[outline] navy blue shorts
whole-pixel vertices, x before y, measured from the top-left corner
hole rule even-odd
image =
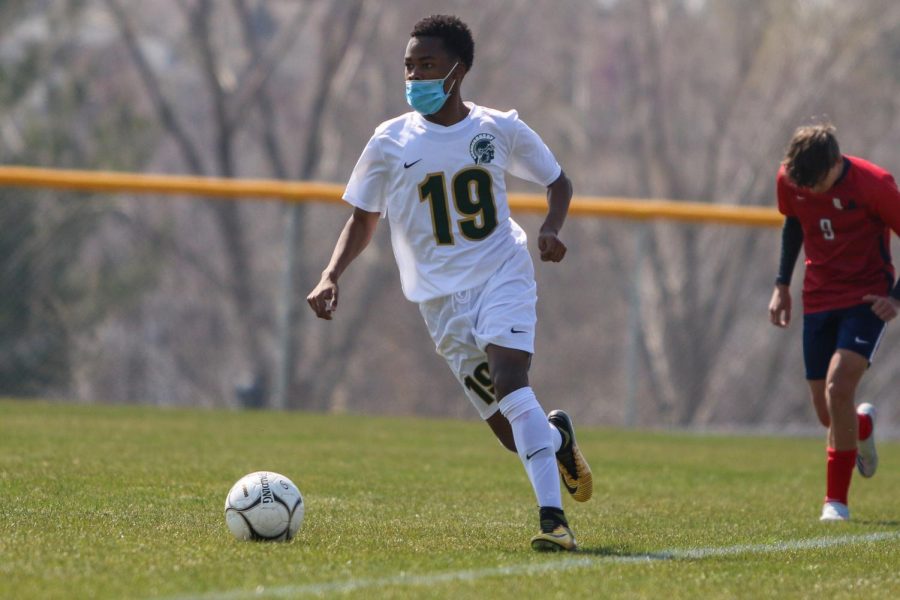
[[[825,380],[831,359],[837,349],[846,349],[861,355],[871,363],[885,329],[886,323],[874,314],[869,303],[846,308],[807,314],[804,315],[803,340],[806,375],[807,380]]]

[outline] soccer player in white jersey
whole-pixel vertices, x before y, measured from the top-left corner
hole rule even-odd
[[[389,219],[392,243],[405,297],[417,303],[439,354],[445,358],[474,406],[504,446],[520,456],[539,504],[540,531],[530,541],[535,550],[576,550],[576,541],[562,509],[560,478],[575,501],[585,501],[592,496],[592,472],[575,442],[572,420],[561,410],[545,413],[528,382],[536,324],[536,282],[524,231],[510,217],[505,181],[506,172],[547,187],[548,213],[537,237],[541,261],[561,262],[567,249],[557,235],[565,220],[573,187],[547,146],[513,111],[502,112],[462,101],[461,84],[474,63],[474,43],[469,28],[455,16],[433,15],[416,23],[405,52],[406,96],[413,111],[382,123],[368,142],[351,175],[343,199],[354,207],[319,282],[306,299],[318,317],[330,320],[339,306],[338,278],[369,243],[381,216]]]

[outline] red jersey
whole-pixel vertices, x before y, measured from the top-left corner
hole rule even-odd
[[[823,194],[815,194],[808,189],[795,186],[787,176],[782,165],[777,177],[778,210],[787,217],[797,217],[802,227],[804,236],[805,272],[803,291],[804,314],[843,308],[863,303],[865,294],[888,295],[895,276],[890,254],[890,230],[900,235],[900,192],[891,174],[877,165],[856,157],[844,156],[845,168],[842,176],[833,187]]]

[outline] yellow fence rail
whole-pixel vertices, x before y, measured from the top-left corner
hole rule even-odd
[[[339,202],[344,185],[320,182],[297,182],[263,179],[239,179],[97,171],[67,170],[13,166],[0,166],[0,186],[49,188],[88,191],[194,195],[225,199],[269,200],[274,199],[286,202],[303,202],[316,201]],[[655,219],[754,226],[779,226],[784,218],[773,208],[645,199],[575,196],[570,206],[570,214],[643,220]],[[532,212],[546,211],[546,197],[541,194],[510,193],[508,202],[513,210]]]

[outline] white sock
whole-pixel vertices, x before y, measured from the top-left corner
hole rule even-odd
[[[517,450],[530,480],[539,506],[562,508],[559,475],[555,455],[556,441],[549,428],[546,416],[530,386],[515,391],[503,398],[500,403],[500,410],[510,422]]]

